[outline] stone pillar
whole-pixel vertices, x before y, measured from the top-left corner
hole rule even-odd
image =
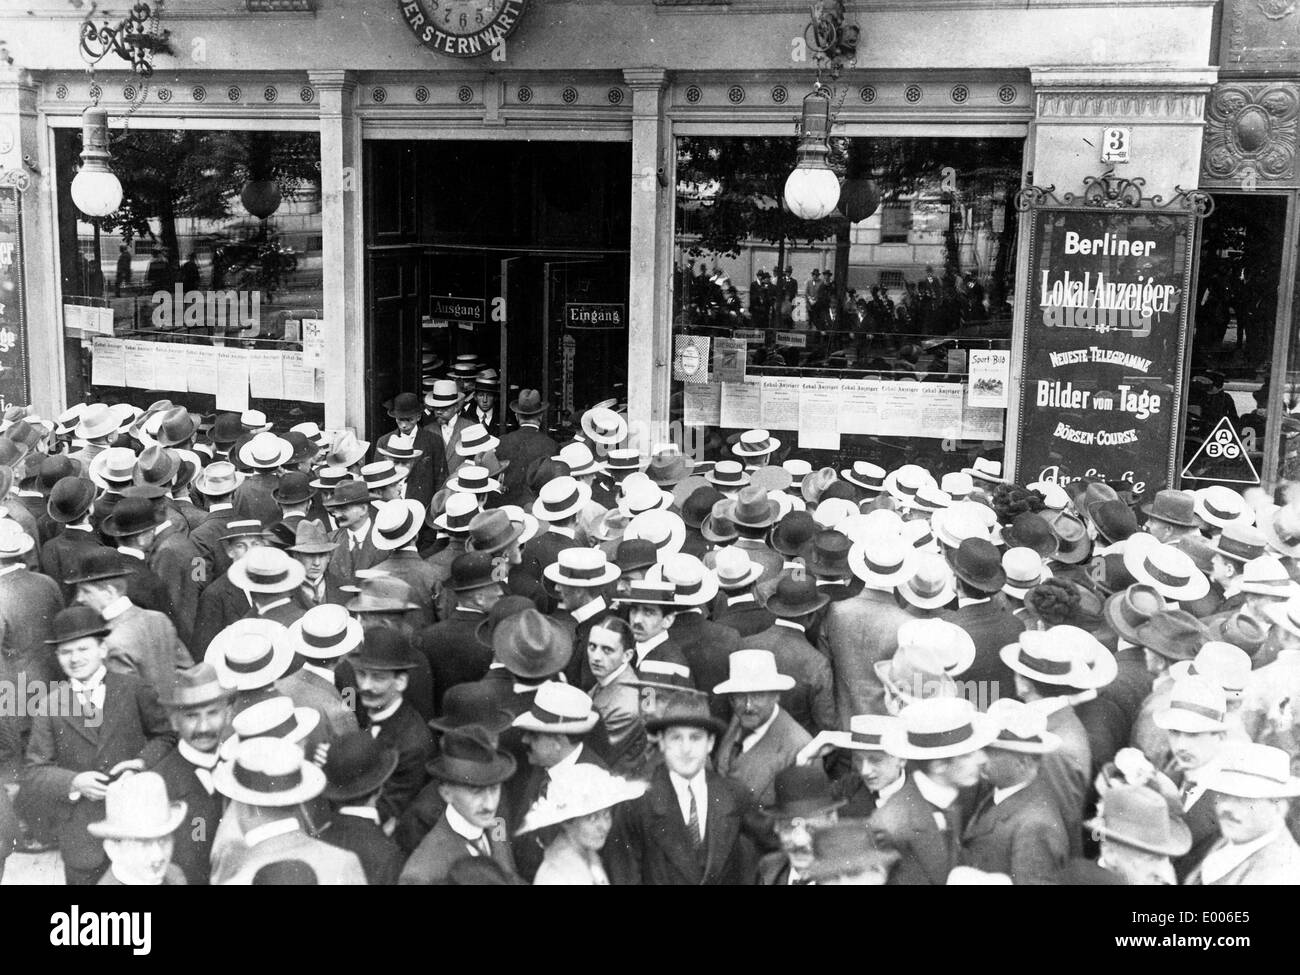
[[[667,439],[669,414],[669,385],[671,354],[671,301],[670,297],[671,223],[673,201],[671,135],[661,107],[668,76],[663,68],[633,68],[624,70],[624,77],[632,91],[632,181],[628,323],[628,405],[634,440],[632,444],[647,452],[655,442]],[[664,180],[660,178],[660,167],[664,167]]]
[[[322,211],[323,309],[326,326],[325,426],[332,429],[351,427],[359,431],[364,428],[367,379],[365,364],[364,262],[360,123],[354,113],[356,79],[346,70],[309,71],[309,79],[317,91],[320,108]]]

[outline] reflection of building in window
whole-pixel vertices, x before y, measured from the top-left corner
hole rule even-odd
[[[881,220],[880,243],[907,243],[912,226],[912,208],[910,203],[897,203],[884,206],[881,212]]]

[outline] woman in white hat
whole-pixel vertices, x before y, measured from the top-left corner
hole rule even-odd
[[[559,826],[559,833],[548,847],[534,880],[534,885],[610,885],[599,856],[612,827],[612,808],[622,802],[639,797],[646,791],[646,783],[621,779],[594,765],[579,764],[552,773],[547,794],[536,802],[528,812],[519,831],[521,835],[551,826]]]

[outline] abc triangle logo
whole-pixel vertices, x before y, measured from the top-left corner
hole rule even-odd
[[[1260,483],[1260,477],[1240,437],[1227,417],[1223,417],[1183,469],[1181,476],[1185,479],[1256,485]]]

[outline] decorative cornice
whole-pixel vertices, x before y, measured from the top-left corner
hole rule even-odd
[[[661,67],[638,67],[624,69],[622,73],[625,81],[633,90],[648,89],[657,89],[661,90],[666,87],[668,78],[668,71]]]
[[[1206,97],[1217,76],[1214,70],[1143,69],[1130,70],[1099,67],[1060,69],[1031,68],[1031,79],[1035,88],[1036,116],[1041,119],[1133,119],[1151,122],[1183,122],[1200,123],[1204,116]]]

